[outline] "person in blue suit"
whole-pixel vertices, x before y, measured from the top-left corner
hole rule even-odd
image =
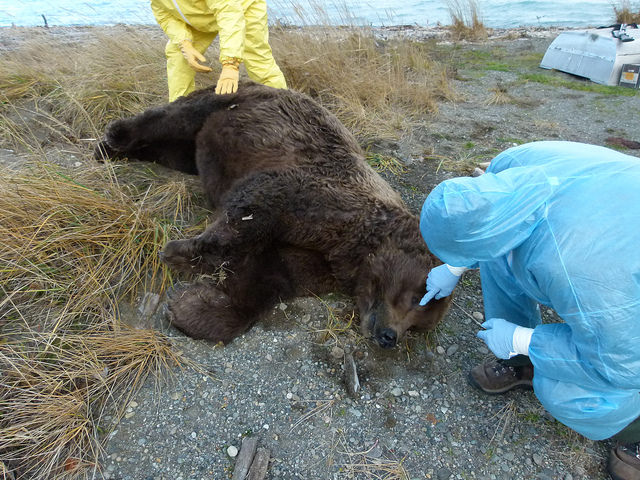
[[[445,263],[429,272],[426,293],[420,304],[450,295],[466,269],[479,267],[486,321],[478,335],[498,358],[470,369],[470,383],[486,393],[502,393],[517,387],[530,387],[547,411],[562,423],[592,440],[615,439],[619,445],[611,451],[608,469],[615,480],[640,480],[640,159],[599,146],[559,141],[535,142],[508,149],[493,159],[485,174],[478,177],[453,178],[438,185],[427,198],[421,211],[420,228],[428,248]],[[541,323],[540,304],[555,310],[562,323]]]

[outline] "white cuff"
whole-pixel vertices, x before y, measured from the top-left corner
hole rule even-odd
[[[454,267],[447,264],[445,264],[449,271],[454,275],[460,277],[464,272],[468,270],[468,268],[464,267]]]
[[[528,355],[529,346],[534,329],[525,327],[517,326],[514,332],[513,337],[513,351],[517,354]]]

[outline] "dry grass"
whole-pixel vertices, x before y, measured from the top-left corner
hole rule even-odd
[[[3,260],[0,278],[0,456],[18,478],[80,478],[98,468],[98,457],[105,437],[101,419],[105,411],[119,417],[129,398],[149,373],[161,374],[170,365],[185,363],[172,350],[166,338],[150,330],[131,330],[121,326],[115,313],[119,302],[132,297],[142,289],[162,290],[170,279],[158,263],[158,250],[169,236],[174,237],[186,220],[183,210],[189,206],[190,199],[183,184],[170,182],[153,189],[140,185],[122,185],[111,166],[95,167],[73,172],[47,164],[34,164],[15,171],[3,170],[0,177],[0,255]]]
[[[113,425],[102,420],[107,413],[116,417],[121,415],[132,394],[150,372],[161,374],[170,366],[181,361],[164,338],[150,330],[117,330],[97,328],[93,330],[65,331],[61,333],[3,333],[0,339],[4,342],[0,347],[0,365],[2,369],[0,388],[0,449],[4,463],[20,478],[76,478],[97,469],[104,437],[101,433],[108,431]]]
[[[372,454],[373,450],[378,446],[377,442],[366,450],[360,451],[351,451],[348,447],[346,439],[341,434],[340,441],[343,450],[336,452],[342,455],[345,460],[339,464],[341,475],[345,478],[363,478],[383,480],[409,480],[410,476],[408,471],[403,467],[404,459],[399,460],[386,458],[382,455]]]
[[[450,85],[447,69],[432,58],[432,53],[428,44],[414,42],[408,39],[385,41],[378,40],[370,29],[345,27],[323,27],[300,30],[288,29],[273,30],[270,41],[279,64],[284,73],[290,87],[309,94],[335,113],[346,126],[364,141],[376,138],[394,138],[403,130],[409,129],[422,116],[436,112],[438,100],[455,98],[455,93]]]
[[[639,23],[640,25],[640,5],[634,13],[630,0],[621,0],[618,5],[613,5],[614,12],[615,16],[615,21],[618,23],[626,23],[624,24]]]
[[[36,297],[43,302],[59,305],[74,315],[97,311],[104,307],[105,299],[116,300],[136,293],[141,288],[163,288],[168,281],[167,271],[160,269],[158,251],[167,240],[179,236],[191,199],[183,182],[167,183],[155,189],[148,187],[141,190],[119,182],[113,168],[99,166],[72,173],[50,165],[34,165],[15,171],[5,171],[0,179],[0,222],[4,227],[0,232],[0,256],[4,260],[0,276],[0,286],[6,294],[16,294],[19,298]]]
[[[503,85],[497,85],[489,90],[494,94],[485,102],[487,106],[488,105],[500,105],[517,103],[517,101],[508,91],[507,87]]]
[[[450,28],[452,36],[456,40],[463,40],[476,41],[485,40],[488,36],[488,32],[480,18],[478,7],[476,0],[446,0],[447,6],[451,18],[452,24]]]

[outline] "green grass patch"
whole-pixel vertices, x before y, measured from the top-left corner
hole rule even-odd
[[[562,87],[575,90],[597,93],[605,95],[635,96],[638,90],[617,86],[610,86],[602,85],[591,82],[573,80],[562,78],[544,73],[531,73],[520,75],[522,80],[558,87]]]

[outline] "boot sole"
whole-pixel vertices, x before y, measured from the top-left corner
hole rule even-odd
[[[467,378],[470,385],[479,390],[487,394],[494,395],[505,393],[511,390],[516,389],[533,390],[533,386],[531,381],[523,380],[510,385],[501,389],[492,390],[486,389],[479,384],[473,377],[469,371]]]

